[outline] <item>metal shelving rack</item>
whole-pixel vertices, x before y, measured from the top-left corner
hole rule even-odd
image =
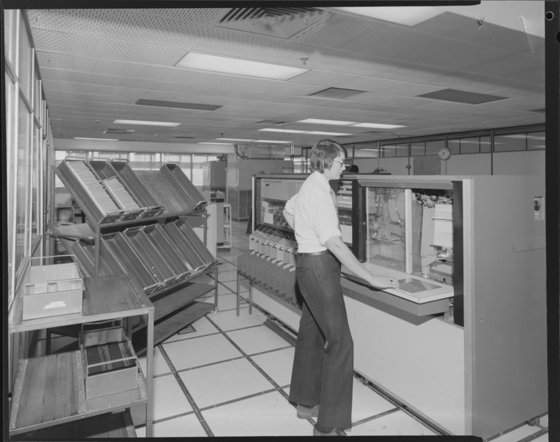
[[[120,271],[128,275],[135,289],[146,293],[155,306],[155,345],[195,320],[217,307],[217,261],[189,225],[188,217],[206,217],[205,200],[177,165],[164,164],[159,171],[133,171],[126,163],[119,161],[78,161],[66,159],[58,166],[57,174],[85,212],[87,224],[56,227],[50,234],[62,240],[66,248],[76,255],[84,273],[93,276],[108,276]],[[137,323],[133,341],[140,345],[145,334],[145,326]],[[193,282],[196,278],[214,272],[214,284]],[[195,301],[200,297],[214,290],[214,304]],[[104,206],[98,201],[107,201]],[[107,186],[107,180],[111,180],[111,185]],[[128,200],[128,206],[121,203]]]
[[[133,289],[125,276],[106,278],[85,278],[85,286],[82,312],[29,320],[22,320],[23,295],[21,291],[17,295],[10,311],[8,329],[10,334],[114,320],[123,320],[127,322],[132,317],[144,317],[146,324],[146,373],[142,373],[140,367],[137,375],[136,388],[103,396],[91,398],[86,398],[82,356],[79,350],[21,359],[15,379],[11,409],[9,428],[10,436],[39,431],[63,424],[72,424],[76,421],[109,413],[122,412],[121,417],[125,429],[124,434],[133,435],[133,429],[130,424],[129,411],[132,406],[144,405],[146,410],[146,435],[150,438],[152,434],[153,406],[152,402],[153,382],[154,307],[144,293]]]

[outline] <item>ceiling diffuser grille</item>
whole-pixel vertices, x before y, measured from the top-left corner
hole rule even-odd
[[[112,128],[107,128],[103,133],[106,134],[117,134],[122,135],[131,134],[135,132],[135,130],[133,129]]]
[[[215,105],[196,103],[175,102],[171,101],[160,100],[142,99],[138,99],[135,104],[139,105],[150,106],[163,107],[185,109],[192,110],[209,111],[213,111],[222,107],[221,105]]]
[[[226,13],[217,23],[217,27],[261,35],[272,36],[287,39],[294,37],[304,31],[311,29],[314,25],[319,23],[331,14],[319,8],[305,7],[249,7],[245,8],[233,8]]]
[[[322,11],[316,8],[308,7],[303,7],[299,8],[295,7],[251,7],[247,8],[232,8],[220,21],[220,23],[242,20],[246,20],[257,19],[265,17],[275,18],[282,17],[291,17],[309,14],[311,13],[322,12]]]
[[[365,91],[359,90],[341,88],[331,87],[326,89],[325,89],[309,95],[315,97],[337,99],[344,99],[360,94],[365,93]]]
[[[428,98],[440,100],[472,104],[479,104],[494,101],[505,99],[505,97],[491,95],[452,89],[443,89],[441,90],[420,95],[418,97]]]

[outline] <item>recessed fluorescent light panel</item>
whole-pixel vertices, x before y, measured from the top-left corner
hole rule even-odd
[[[247,139],[231,138],[226,138],[220,137],[222,138],[216,138],[216,140],[222,141],[226,141],[243,142],[251,142],[255,140],[251,139]]]
[[[310,118],[308,119],[307,119],[296,121],[298,123],[319,124],[330,125],[341,126],[345,126],[354,125],[357,123],[349,121],[334,120],[318,119]]]
[[[152,126],[177,127],[182,123],[170,122],[147,121],[139,120],[115,120],[114,123],[117,124],[143,125]]]
[[[369,128],[382,129],[394,129],[404,127],[406,126],[401,125],[391,124],[371,123],[359,123],[352,125],[355,127]]]
[[[268,140],[265,139],[261,140],[255,140],[256,143],[260,143],[277,144],[292,144],[292,142],[291,141],[273,140]]]
[[[393,129],[402,127],[406,127],[402,125],[391,124],[371,123],[360,123],[349,121],[335,120],[315,119],[311,118],[297,121],[295,122],[297,123],[320,124],[342,126],[346,126],[367,128],[386,129]]]
[[[262,140],[248,139],[226,138],[218,138],[215,140],[228,141],[236,142],[257,143],[279,144],[291,144],[292,142],[293,141],[277,140]]]
[[[347,133],[330,132],[316,131],[307,131],[301,130],[285,129],[267,128],[257,129],[260,131],[272,132],[291,133],[301,134],[314,135],[318,135],[339,136],[348,136],[353,134]]]
[[[281,80],[287,80],[308,71],[307,69],[253,61],[234,58],[189,52],[175,65],[175,67],[208,71],[222,73]]]
[[[73,138],[77,140],[96,141],[118,141],[118,139],[112,138],[98,138],[80,137],[75,137]]]

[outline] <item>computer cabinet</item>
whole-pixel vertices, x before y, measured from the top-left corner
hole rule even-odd
[[[343,176],[352,183],[352,214],[346,237],[352,239],[352,251],[375,273],[387,275],[399,280],[399,288],[380,292],[366,285],[343,268],[342,284],[355,348],[355,371],[440,428],[444,433],[477,435],[487,439],[547,412],[546,349],[544,180],[542,176],[386,176],[361,174]],[[289,311],[266,290],[253,286],[252,300],[292,328],[297,329],[297,310]],[[273,223],[282,203],[274,210],[258,196],[262,191],[255,189],[255,230],[265,218]],[[289,179],[280,178],[282,189],[291,186],[293,193],[298,189]],[[271,241],[269,234],[270,251],[279,241]]]
[[[60,327],[77,326],[114,320],[126,322],[136,317],[142,317],[146,324],[146,374],[138,367],[134,386],[124,391],[91,397],[87,394],[83,355],[80,350],[50,354],[21,359],[18,364],[10,407],[9,433],[11,437],[28,437],[32,439],[41,439],[50,434],[54,438],[60,438],[69,431],[72,438],[81,438],[87,435],[102,435],[114,437],[135,436],[129,413],[132,406],[144,406],[146,411],[146,435],[152,436],[153,379],[153,355],[154,307],[144,293],[133,289],[125,276],[103,278],[85,278],[82,312],[27,320],[22,320],[22,292],[19,290],[9,313],[8,332],[12,334]],[[89,427],[90,434],[81,434],[79,429],[85,429]],[[87,419],[88,423],[76,422]]]

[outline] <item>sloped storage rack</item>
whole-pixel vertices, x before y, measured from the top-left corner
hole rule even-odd
[[[67,249],[76,256],[85,275],[108,276],[126,274],[136,289],[144,292],[155,305],[155,344],[160,342],[216,307],[217,299],[217,275],[216,260],[189,224],[188,216],[206,216],[204,198],[179,167],[173,164],[164,164],[159,171],[133,171],[126,162],[118,161],[90,161],[65,159],[58,166],[56,173],[86,213],[87,224],[55,227],[51,234],[61,240]],[[135,346],[140,346],[145,337],[145,328],[143,324],[137,324],[133,338]],[[192,280],[214,271],[214,282],[197,283]],[[195,300],[213,290],[215,294],[214,304]]]
[[[10,334],[60,327],[65,327],[117,320],[126,322],[138,317],[144,317],[147,325],[146,340],[146,371],[139,370],[136,375],[134,388],[90,398],[86,393],[81,350],[61,352],[20,359],[14,385],[9,425],[10,438],[34,440],[57,439],[77,440],[89,435],[97,437],[134,437],[135,433],[130,416],[130,407],[143,406],[146,410],[146,437],[152,437],[153,399],[153,349],[154,307],[144,293],[134,290],[125,276],[106,278],[84,278],[85,288],[83,295],[83,307],[81,312],[27,320],[23,320],[22,313],[23,307],[21,291],[15,298],[8,315],[8,330]]]

